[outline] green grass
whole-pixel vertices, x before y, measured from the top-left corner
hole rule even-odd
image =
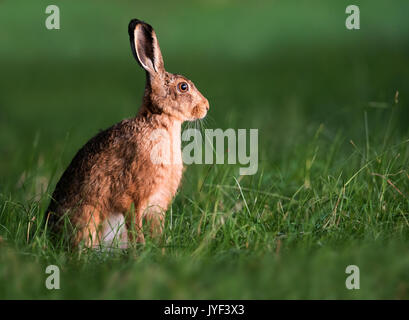
[[[231,1],[163,2],[139,5],[131,1],[101,3],[96,1],[54,1],[61,9],[61,31],[47,31],[44,26],[46,1],[0,1],[0,196],[0,298],[168,299],[235,299],[333,299],[409,299],[409,158],[408,101],[409,83],[407,2],[356,1],[361,10],[361,31],[348,31],[344,28],[346,0],[331,4],[324,1],[257,1],[250,5]],[[181,188],[167,214],[165,233],[160,241],[148,240],[145,246],[111,254],[92,251],[67,251],[51,244],[43,229],[44,211],[57,180],[77,150],[99,130],[137,112],[143,89],[144,74],[131,56],[127,35],[127,22],[134,16],[152,23],[157,32],[167,68],[190,77],[211,103],[205,126],[209,128],[259,128],[259,172],[253,176],[238,176],[238,165],[191,165],[185,172]],[[45,289],[45,267],[51,264],[61,267],[61,290]],[[360,290],[347,290],[345,268],[352,264],[360,266]]]

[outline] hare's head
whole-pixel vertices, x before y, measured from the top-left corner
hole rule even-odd
[[[150,25],[134,18],[129,24],[128,28],[133,55],[141,66],[146,72],[146,85],[142,112],[165,114],[172,118],[182,121],[191,121],[205,117],[209,108],[208,100],[201,94],[190,80],[181,75],[169,73],[165,71],[162,55],[155,32]]]

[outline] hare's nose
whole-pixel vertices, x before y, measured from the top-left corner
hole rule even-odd
[[[209,103],[207,99],[205,101],[205,105],[207,112],[209,109]]]

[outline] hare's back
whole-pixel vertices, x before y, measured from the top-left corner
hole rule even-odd
[[[127,122],[129,120],[125,120],[105,130],[100,132],[86,143],[76,154],[58,182],[52,197],[53,199],[50,205],[49,211],[57,211],[58,207],[64,207],[64,209],[78,204],[76,203],[93,200],[87,198],[92,194],[93,199],[101,197],[109,188],[113,178],[124,174],[127,170],[126,166],[131,163],[136,155],[136,145],[132,142],[131,129]]]

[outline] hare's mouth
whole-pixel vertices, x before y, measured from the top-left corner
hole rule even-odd
[[[207,115],[208,105],[197,105],[193,108],[192,113],[192,120],[201,119],[202,119]]]

